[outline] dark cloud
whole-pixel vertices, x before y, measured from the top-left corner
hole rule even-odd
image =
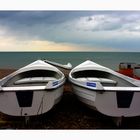
[[[130,32],[135,32],[140,33],[140,27],[137,26],[140,24],[140,11],[0,11],[0,27],[3,27],[7,29],[7,36],[14,36],[19,39],[28,39],[32,40],[32,39],[36,38],[40,40],[47,40],[55,42],[74,43],[79,45],[100,46],[111,47],[123,49],[127,49],[132,50],[131,47],[136,50],[140,50],[139,46],[140,42],[140,36],[138,39],[126,37],[124,33],[123,35],[123,30],[126,30]],[[112,37],[114,34],[115,31],[120,35]],[[104,39],[104,38],[108,36],[108,39]],[[126,39],[122,40],[125,36]],[[100,35],[97,33],[100,32]]]
[[[127,15],[130,13],[135,13],[137,12],[132,12],[126,11],[128,12],[114,11],[0,11],[0,23],[2,23],[8,26],[12,26],[12,27],[17,25],[19,26],[28,25],[43,24],[41,23],[50,24],[58,24],[62,23],[66,21],[70,21],[74,19],[81,18],[79,17],[84,17],[89,16],[88,21],[92,20],[91,16],[96,15],[105,14],[103,15],[109,14],[116,15],[120,16]]]
[[[30,25],[34,24],[43,23],[45,22],[47,24],[56,24],[60,23],[77,18],[81,16],[92,15],[93,13],[93,11],[86,11],[88,12],[80,11],[0,11],[0,21],[2,21],[9,25],[10,27],[10,23],[14,22],[16,24],[32,24]]]
[[[94,21],[93,15],[94,16],[103,15],[109,15],[112,17],[118,17],[122,20],[118,23],[113,23],[112,25],[112,21],[108,21],[107,19],[94,20],[99,22],[98,23],[99,26],[93,29],[92,28],[89,30],[93,31],[100,30],[112,30],[116,28],[120,28],[123,24],[137,20],[140,18],[140,15],[139,17],[137,16],[134,14],[137,14],[138,15],[140,12],[134,11],[91,11],[0,11],[0,25],[6,26],[8,28],[12,31],[12,29],[14,33],[16,29],[17,30],[21,32],[27,31],[30,32],[30,27],[35,26],[41,26],[39,27],[50,29],[49,25],[56,25],[56,27],[57,27],[65,22],[71,21],[74,20],[79,19],[82,17],[87,17],[87,23],[93,21]],[[129,15],[134,15],[136,16],[134,16],[129,18],[128,14]],[[105,20],[104,21],[104,22],[101,21]]]
[[[0,11],[0,26],[2,26],[6,27],[9,31],[9,33],[8,34],[19,37],[25,37],[29,38],[40,37],[46,38],[47,35],[49,39],[48,33],[49,34],[51,34],[54,32],[55,28],[59,28],[59,25],[63,24],[65,22],[70,21],[74,19],[76,19],[82,16],[91,15],[93,14],[93,11],[86,11],[88,12],[82,11]],[[53,28],[52,26],[53,24]]]

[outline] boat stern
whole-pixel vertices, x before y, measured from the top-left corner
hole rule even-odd
[[[127,117],[140,116],[140,101],[139,103],[140,97],[140,92],[124,91],[110,92],[106,91],[101,94],[97,92],[96,96],[95,105],[97,110],[103,114],[110,116],[117,117]]]

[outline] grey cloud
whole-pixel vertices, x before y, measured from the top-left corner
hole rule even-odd
[[[93,12],[91,11],[87,12],[81,11],[74,12],[76,11],[6,11],[8,12],[4,11],[0,11],[0,21],[2,21],[6,23],[7,21],[9,25],[9,27],[12,22],[14,22],[16,24],[37,24],[45,22],[47,24],[55,24],[59,23],[59,24],[69,20],[73,20],[71,19],[75,18],[89,14],[88,15],[93,14]]]
[[[134,11],[126,11],[124,12],[120,11],[114,12],[116,11],[24,11],[16,11],[12,12],[10,11],[4,12],[6,11],[0,11],[0,27],[2,26],[8,29],[7,35],[14,36],[19,39],[32,39],[36,38],[42,40],[48,40],[56,42],[75,43],[75,44],[92,46],[94,45],[101,46],[105,46],[117,48],[124,49],[132,50],[131,47],[135,47],[136,50],[140,50],[139,45],[140,44],[139,37],[137,40],[133,38],[127,38],[123,40],[121,39],[125,37],[123,33],[122,35],[123,30],[134,31],[140,32],[139,28],[135,28],[139,23],[140,18],[139,17],[140,11],[132,12]],[[119,36],[110,37],[111,35],[113,36],[114,32],[118,32]],[[81,23],[77,24],[81,19],[84,19],[84,24]],[[94,18],[102,15],[104,15],[104,18]],[[96,21],[96,26],[92,26],[92,22],[94,24]],[[108,39],[104,39],[104,35],[106,38],[108,35]]]
[[[131,21],[132,22],[136,22],[139,18],[139,12],[128,11],[124,12],[118,11],[0,11],[0,25],[6,26],[13,33],[21,32],[26,34],[28,33],[34,35],[36,29],[40,34],[41,35],[43,31],[42,30],[52,31],[63,26],[64,30],[67,28],[67,29],[74,30],[71,28],[79,29],[77,30],[92,31],[98,31],[107,30],[105,31],[113,30],[117,30],[122,28],[122,26],[123,26]],[[81,18],[85,18],[86,22],[85,20],[86,28],[82,27],[82,23],[80,26],[75,28],[75,20],[79,21],[80,19]],[[90,22],[97,22],[97,25],[93,27],[90,25],[92,27],[87,27]],[[68,22],[73,25],[64,25],[65,22]],[[102,15],[106,16],[104,17],[106,18],[97,18],[95,17],[100,17]],[[119,21],[114,21],[115,18],[119,18]],[[135,19],[132,21],[133,17]],[[39,31],[38,29],[34,28],[39,28]]]
[[[72,11],[0,11],[0,26],[2,26],[8,29],[9,31],[9,33],[7,34],[23,38],[25,37],[28,38],[40,38],[46,38],[48,34],[52,35],[55,29],[60,28],[63,30],[63,28],[64,27],[65,29],[65,24],[63,27],[60,25],[71,20],[76,19],[82,16],[88,15],[92,15],[94,13],[91,11],[86,11],[88,12],[80,11],[76,11],[78,12]]]

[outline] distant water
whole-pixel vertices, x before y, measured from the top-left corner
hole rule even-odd
[[[134,52],[0,52],[0,68],[16,68],[16,69],[24,66],[38,59],[48,59],[48,60],[57,62],[63,64],[67,64],[65,63],[69,62],[74,66],[75,66],[89,59],[89,60],[93,60],[93,61],[102,65],[110,68],[116,70],[118,69],[118,66],[120,62],[131,62],[140,63],[140,53]]]

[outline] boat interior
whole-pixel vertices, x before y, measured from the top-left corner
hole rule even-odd
[[[101,86],[111,86],[126,87],[134,87],[136,86],[122,78],[112,74],[112,73],[107,72],[103,71],[95,70],[82,70],[84,71],[79,71],[72,73],[72,76],[75,80],[87,82],[99,82],[103,85]]]
[[[29,85],[31,86],[35,86],[46,85],[46,83],[48,83],[50,81],[54,81],[60,79],[62,77],[61,73],[58,73],[54,71],[46,70],[32,70],[28,71],[25,71],[27,72],[20,73],[8,80],[7,81],[3,86],[29,86]]]

